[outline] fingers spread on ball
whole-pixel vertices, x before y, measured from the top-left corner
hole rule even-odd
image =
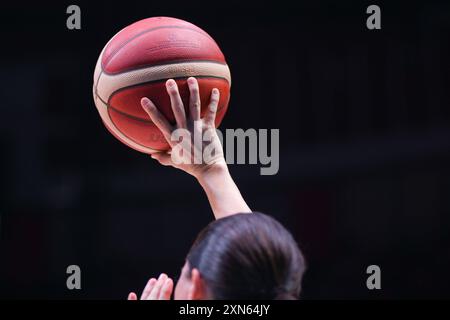
[[[170,98],[172,108],[178,128],[186,128],[186,116],[183,103],[179,93],[178,87],[176,83],[173,79],[169,79],[166,83],[166,88]]]
[[[197,81],[194,77],[190,77],[187,81],[190,93],[189,106],[191,120],[195,121],[200,119],[200,111],[201,105],[199,91],[199,86]]]
[[[173,128],[165,117],[156,107],[151,100],[145,97],[144,96],[141,100],[141,105],[146,112],[149,116],[152,121],[158,128],[162,133],[164,137],[170,145],[171,141],[171,139],[170,139]]]
[[[208,125],[215,126],[215,120],[219,102],[220,96],[219,90],[216,88],[214,88],[211,93],[210,101],[205,117],[205,123]]]

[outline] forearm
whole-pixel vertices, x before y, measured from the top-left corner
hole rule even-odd
[[[205,191],[216,219],[231,215],[238,213],[251,213],[250,209],[243,198],[238,188],[232,178],[229,172],[226,164],[213,166],[197,177],[197,179]]]

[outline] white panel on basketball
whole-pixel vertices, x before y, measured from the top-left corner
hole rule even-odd
[[[229,69],[227,65],[213,62],[199,61],[195,62],[174,63],[154,66],[123,72],[118,74],[107,74],[103,72],[100,75],[96,86],[98,96],[104,101],[108,101],[112,93],[123,88],[153,81],[163,80],[173,78],[194,76],[195,77],[199,77],[204,76],[224,78],[231,84],[231,78]],[[101,69],[101,65],[97,67]]]

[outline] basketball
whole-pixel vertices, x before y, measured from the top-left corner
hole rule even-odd
[[[96,107],[104,124],[111,134],[127,146],[144,153],[151,153],[168,150],[169,146],[161,132],[152,122],[141,106],[140,101],[142,97],[147,97],[153,101],[163,115],[174,125],[175,120],[171,107],[170,100],[165,88],[165,81],[172,78],[177,82],[187,115],[189,104],[189,91],[186,80],[190,77],[195,77],[199,84],[202,117],[207,107],[212,89],[217,88],[221,94],[216,117],[216,127],[220,124],[227,110],[230,94],[231,76],[224,55],[213,38],[200,28],[188,22],[179,19],[167,17],[155,17],[138,21],[119,31],[104,47],[98,59],[94,73],[93,95]]]

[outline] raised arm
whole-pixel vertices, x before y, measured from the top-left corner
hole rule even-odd
[[[170,166],[180,169],[194,176],[199,182],[205,191],[216,219],[238,213],[251,212],[229,172],[223,153],[222,147],[218,136],[215,130],[215,120],[220,94],[216,88],[212,90],[209,106],[204,118],[200,118],[200,102],[198,82],[192,77],[187,80],[190,92],[189,107],[189,114],[185,115],[185,110],[175,81],[171,79],[166,82],[166,88],[170,97],[172,108],[176,121],[176,125],[171,125],[159,111],[150,99],[144,97],[141,101],[142,106],[156,126],[160,129],[171,148],[169,152],[154,153],[150,155],[163,165]],[[208,138],[194,140],[195,135]]]
[[[218,163],[208,169],[201,174],[197,176],[197,179],[202,186],[206,193],[215,217],[217,219],[230,215],[238,213],[250,213],[251,211],[242,196],[238,188],[232,178],[228,170],[226,163]]]

